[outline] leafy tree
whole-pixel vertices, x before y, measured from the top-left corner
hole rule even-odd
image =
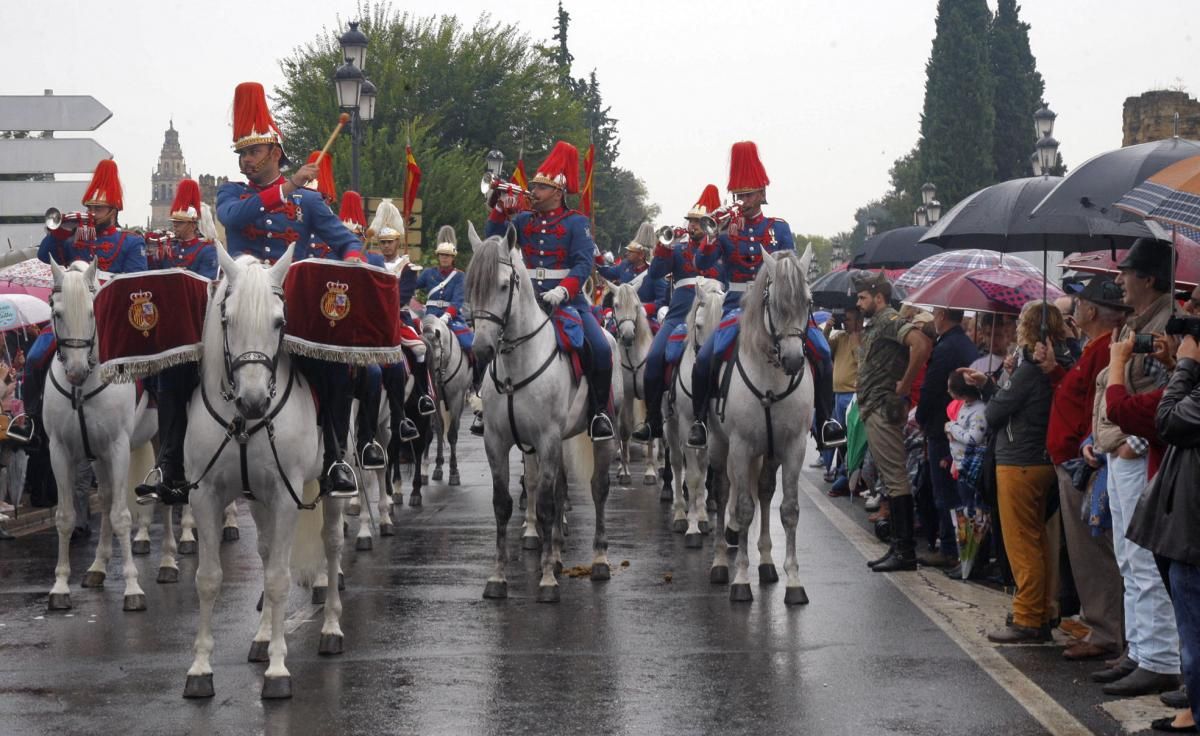
[[[813,248],[813,256],[810,271],[815,274],[823,274],[829,272],[831,265],[831,259],[833,247],[830,238],[820,235],[810,234],[808,235],[801,235],[796,238],[797,249],[802,253],[806,243]]]
[[[1040,106],[1044,85],[1029,44],[1029,25],[1019,19],[1020,8],[1015,0],[999,0],[996,14],[990,29],[990,61],[996,85],[994,99],[995,120],[993,138],[993,161],[995,168],[995,182],[1031,175],[1030,156],[1036,142],[1032,116]]]

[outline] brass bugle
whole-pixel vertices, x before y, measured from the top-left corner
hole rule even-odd
[[[51,207],[46,210],[44,217],[44,222],[46,230],[52,230],[57,229],[62,225],[63,217],[61,211],[53,207]]]
[[[721,231],[725,229],[733,218],[741,215],[741,208],[739,204],[733,203],[717,209],[711,213],[699,218],[699,223],[707,238],[712,239],[718,236]]]
[[[668,225],[664,225],[657,230],[656,233],[659,243],[665,246],[671,246],[678,238],[676,229]]]
[[[64,214],[57,208],[51,207],[46,210],[44,217],[44,224],[47,230],[53,230],[61,228],[69,230],[75,230],[87,217],[86,213],[74,212]]]
[[[490,172],[485,172],[480,183],[480,191],[486,198],[492,189],[497,189],[503,193],[521,196],[530,196],[529,191],[514,183],[504,181]]]

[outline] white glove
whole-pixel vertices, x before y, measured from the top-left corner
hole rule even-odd
[[[669,306],[662,306],[657,311],[657,320],[661,323],[664,321],[669,310]]]
[[[568,293],[565,287],[558,286],[542,294],[542,300],[549,305],[556,307],[568,299]]]
[[[443,312],[438,318],[444,323],[448,324],[451,319],[451,315],[447,312]]]

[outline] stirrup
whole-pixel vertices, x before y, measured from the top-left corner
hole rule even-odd
[[[648,422],[643,422],[631,434],[630,439],[635,442],[642,444],[648,444],[653,438],[653,434]]]
[[[135,487],[136,503],[143,506],[156,504],[161,500],[157,491],[159,485],[163,484],[164,477],[161,468],[157,466],[150,469],[144,478],[142,483]],[[151,483],[149,479],[157,473],[157,482]]]
[[[333,462],[327,469],[324,478],[325,482],[321,491],[321,496],[327,496],[334,499],[350,499],[358,497],[358,486],[357,479],[350,465],[342,459]],[[349,475],[353,488],[349,489],[338,489],[333,487],[334,480],[333,477],[334,470],[338,468],[343,468]]]
[[[11,418],[6,431],[6,438],[22,444],[28,443],[32,439],[35,432],[35,425],[33,417],[23,413]],[[26,419],[26,426],[22,427],[18,426],[18,421],[22,419]]]
[[[847,443],[846,429],[837,420],[831,419],[822,424],[820,436],[822,445],[828,449],[844,447]]]
[[[484,436],[484,424],[482,412],[475,412],[473,420],[469,430],[472,435],[479,436]]]
[[[387,464],[387,456],[386,451],[377,440],[372,440],[361,449],[359,455],[359,466],[365,470],[375,470],[384,468]],[[373,447],[376,448],[383,457],[382,462],[376,462],[368,463],[366,460],[367,450]]]
[[[699,420],[695,420],[691,426],[687,440],[687,446],[694,449],[702,449],[706,447],[707,443],[707,429],[705,424]]]
[[[436,407],[431,397],[427,394],[423,394],[417,398],[417,407],[418,413],[422,416],[428,416],[434,414],[436,410]]]
[[[415,424],[411,419],[405,417],[400,421],[398,426],[399,434],[399,439],[403,442],[410,442],[414,441],[420,437],[420,433]]]
[[[602,441],[611,441],[614,437],[611,420],[602,412],[593,416],[589,425],[589,435],[593,442]]]

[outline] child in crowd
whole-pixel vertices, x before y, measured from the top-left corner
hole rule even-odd
[[[978,388],[967,383],[962,372],[955,371],[948,379],[948,391],[953,401],[948,407],[949,420],[944,427],[951,448],[952,476],[956,478],[961,504],[970,511],[974,510],[976,493],[987,429],[985,414],[985,404]]]

